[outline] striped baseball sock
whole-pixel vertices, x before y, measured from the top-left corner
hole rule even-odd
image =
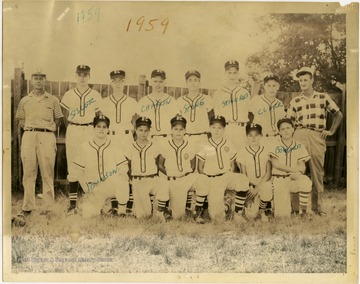
[[[116,198],[111,198],[111,208],[114,209],[118,209],[118,206],[119,204]]]
[[[209,207],[207,196],[206,196],[203,204],[203,208],[204,210],[208,209],[208,205]]]
[[[132,186],[130,183],[129,188],[129,199],[127,203],[127,207],[126,211],[127,213],[131,213],[132,212],[133,204],[133,197]]]
[[[206,197],[207,196],[201,196],[197,195],[196,200],[196,204],[195,211],[198,211],[204,208],[204,204]]]
[[[153,213],[154,202],[155,196],[153,194],[149,194],[150,198],[151,206],[151,213]]]
[[[69,182],[69,192],[70,208],[75,208],[77,203],[78,191],[78,187],[79,183],[77,182]]]
[[[243,209],[245,202],[248,191],[238,191],[237,193],[236,191],[235,206],[235,213],[237,213]]]
[[[299,200],[300,210],[306,211],[308,203],[310,193],[306,192],[299,192]]]
[[[167,201],[164,201],[158,200],[158,211],[163,212],[166,206]]]
[[[192,202],[193,196],[193,191],[189,190],[191,191],[188,191],[187,195],[186,208],[187,209],[191,209]]]

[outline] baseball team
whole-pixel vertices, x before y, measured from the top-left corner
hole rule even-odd
[[[126,82],[126,71],[116,70],[110,72],[111,94],[104,99],[97,91],[89,87],[90,66],[80,64],[76,69],[76,87],[67,91],[60,100],[45,91],[46,74],[37,71],[31,75],[32,91],[19,102],[16,117],[24,132],[21,143],[21,153],[24,195],[22,211],[17,217],[23,219],[22,225],[35,208],[35,182],[39,166],[43,183],[42,196],[44,210],[39,214],[50,215],[54,205],[54,168],[56,156],[56,141],[55,132],[63,117],[66,125],[66,152],[69,187],[69,205],[66,211],[67,216],[77,214],[85,219],[100,214],[116,217],[157,218],[161,221],[187,218],[201,224],[214,220],[233,220],[237,222],[292,216],[306,217],[308,206],[315,215],[326,216],[323,206],[323,192],[324,164],[327,136],[334,135],[343,118],[341,111],[328,94],[313,90],[314,72],[310,67],[302,67],[296,74],[301,90],[301,94],[291,100],[289,107],[286,112],[282,101],[276,98],[280,85],[280,79],[274,74],[267,74],[263,81],[264,94],[251,96],[239,83],[239,62],[231,59],[224,64],[226,82],[211,96],[200,93],[201,73],[191,69],[184,75],[188,92],[177,99],[164,92],[166,73],[158,69],[152,71],[150,81],[151,93],[137,101],[123,92]],[[329,112],[334,118],[331,127],[326,130],[326,118]],[[311,175],[306,175],[307,167]],[[106,202],[112,206],[105,207]]]

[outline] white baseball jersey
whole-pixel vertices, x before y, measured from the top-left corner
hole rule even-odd
[[[250,180],[259,180],[265,175],[267,162],[270,160],[269,155],[269,149],[261,144],[259,148],[256,152],[249,146],[244,147],[238,152],[237,159],[238,162],[246,167],[247,176],[248,176]]]
[[[219,115],[224,116],[227,122],[248,122],[248,107],[250,100],[250,95],[247,90],[244,89],[237,85],[234,89],[231,89],[225,86],[224,86],[219,90],[215,91],[213,98],[214,107],[215,115]]]
[[[157,174],[158,172],[158,168],[156,163],[156,159],[160,153],[160,149],[157,145],[150,141],[142,149],[138,144],[135,140],[126,150],[125,156],[131,161],[131,176],[143,176]]]
[[[106,180],[113,175],[118,175],[118,167],[121,165],[126,165],[129,163],[119,149],[118,145],[111,140],[106,138],[106,142],[102,145],[97,145],[92,139],[84,143],[83,143],[76,158],[74,159],[73,163],[83,171],[85,175],[86,182],[90,182],[95,183],[102,182]],[[79,177],[80,181],[83,177]]]
[[[165,160],[165,168],[168,176],[181,176],[185,174],[193,171],[191,167],[190,161],[195,157],[196,153],[195,146],[188,141],[184,140],[183,144],[178,147],[173,141],[172,139],[166,141],[161,149],[161,154]]]
[[[197,154],[199,159],[205,162],[204,166],[204,170],[203,170],[206,175],[213,175],[222,174],[231,171],[231,162],[235,160],[237,156],[237,151],[236,153],[235,146],[228,140],[223,138],[221,142],[217,145],[210,137],[205,145],[204,145],[202,150]]]
[[[290,167],[295,166],[297,162],[302,161],[306,162],[306,161],[310,160],[310,156],[307,150],[304,145],[297,141],[293,139],[291,144],[289,147],[284,144],[280,137],[275,143],[271,145],[270,152],[270,156],[277,158],[279,162],[285,165]],[[283,175],[287,175],[288,173],[280,170],[273,167],[272,174]]]
[[[179,97],[176,102],[179,109],[179,113],[187,120],[186,133],[199,133],[203,132],[207,130],[209,126],[208,112],[210,112],[213,108],[213,101],[211,97],[207,95],[202,94],[198,94],[193,100],[186,95]]]
[[[152,135],[161,134],[170,134],[171,126],[170,121],[179,111],[176,105],[176,101],[174,97],[172,97],[165,93],[163,93],[161,99],[156,100],[153,94],[149,94],[141,99],[138,104],[138,109],[137,113],[141,116],[149,118],[152,121],[151,132]]]
[[[278,133],[277,122],[281,119],[285,117],[284,105],[280,100],[276,98],[272,103],[263,95],[255,96],[251,99],[249,107],[249,111],[254,114],[254,123],[262,126],[264,136],[267,134],[272,135]]]
[[[84,93],[80,93],[80,91],[76,88],[71,89],[66,92],[62,98],[60,104],[62,107],[69,111],[68,120],[73,123],[84,124],[90,123],[92,122],[96,112],[99,110],[99,105],[102,99],[100,93],[94,90],[89,87]]]
[[[132,119],[135,114],[137,110],[137,104],[136,100],[126,95],[123,96],[120,100],[116,100],[112,94],[102,100],[99,106],[99,110],[110,119],[110,131],[115,131],[115,133],[119,132],[119,134],[124,134],[126,130],[133,130],[134,127],[132,123]]]

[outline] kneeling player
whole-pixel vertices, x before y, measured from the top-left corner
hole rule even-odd
[[[290,216],[291,212],[291,208],[290,193],[299,193],[300,216],[306,215],[309,195],[312,187],[312,182],[304,173],[306,168],[305,163],[310,157],[304,145],[293,139],[294,128],[292,120],[288,118],[285,118],[278,121],[277,126],[279,130],[280,136],[276,144],[272,145],[270,152],[272,167],[272,171],[274,191],[274,198],[275,216]]]
[[[254,220],[259,220],[266,208],[267,202],[272,201],[272,185],[270,181],[271,173],[271,165],[268,148],[261,144],[262,132],[262,127],[257,124],[247,124],[246,130],[248,145],[243,148],[239,151],[237,161],[242,173],[248,177],[250,182],[250,189],[247,197],[248,203],[253,205],[246,208],[246,216],[253,217],[257,214]]]
[[[130,162],[130,167],[132,182],[134,205],[136,218],[142,218],[152,216],[152,202],[151,197],[155,196],[158,203],[158,217],[167,220],[171,219],[171,214],[165,206],[169,198],[169,191],[166,183],[166,179],[158,176],[158,168],[157,163],[160,152],[160,145],[148,140],[148,138],[151,126],[151,120],[145,117],[139,117],[135,123],[136,141],[132,143],[126,151],[126,156]]]
[[[200,174],[196,188],[197,192],[195,214],[196,223],[203,223],[204,221],[201,216],[204,201],[207,196],[209,207],[209,214],[211,218],[225,218],[224,201],[224,194],[226,189],[237,190],[237,202],[235,208],[236,213],[242,212],[249,186],[249,180],[244,174],[238,174],[233,172],[237,153],[233,144],[228,140],[224,138],[226,122],[224,117],[220,116],[215,116],[210,119],[210,130],[211,136],[198,154],[199,161],[198,168]]]
[[[180,218],[185,212],[186,203],[189,190],[195,190],[195,182],[198,178],[198,174],[194,173],[195,165],[195,145],[189,141],[184,139],[187,121],[181,116],[175,116],[171,121],[171,133],[172,138],[166,141],[162,148],[162,153],[159,157],[159,170],[167,175],[170,198],[170,204],[172,212],[174,218]]]
[[[94,133],[93,137],[82,145],[81,151],[73,161],[76,171],[77,180],[87,184],[89,194],[87,194],[82,207],[83,217],[91,217],[100,213],[107,198],[117,198],[118,202],[111,210],[111,215],[124,217],[129,194],[128,189],[128,163],[125,157],[121,152],[117,144],[109,138],[108,134],[110,121],[106,116],[101,115],[95,117],[93,121],[94,129]]]

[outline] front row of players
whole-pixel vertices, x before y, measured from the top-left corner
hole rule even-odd
[[[287,118],[281,119],[277,124],[281,138],[273,140],[265,146],[261,143],[262,127],[257,124],[247,124],[246,129],[248,145],[237,150],[232,142],[224,138],[226,122],[223,116],[215,116],[210,119],[210,136],[205,145],[194,145],[186,139],[186,119],[180,116],[171,119],[171,138],[154,143],[149,137],[152,121],[144,116],[136,119],[135,134],[135,141],[125,149],[108,137],[110,121],[106,116],[101,115],[94,118],[94,136],[82,146],[82,151],[73,161],[79,182],[87,185],[87,191],[82,206],[82,217],[90,217],[103,211],[105,200],[112,198],[112,207],[109,211],[111,215],[125,217],[129,196],[129,184],[131,184],[134,204],[133,209],[136,218],[144,218],[154,215],[163,220],[179,219],[187,212],[191,212],[197,223],[204,223],[204,209],[208,207],[208,213],[211,219],[230,219],[233,215],[235,220],[261,219],[264,213],[268,216],[289,216],[291,212],[290,194],[299,193],[299,201],[300,215],[305,215],[312,184],[309,178],[305,175],[305,164],[310,158],[306,148],[293,138],[294,129],[292,121]],[[234,213],[232,213],[232,203],[224,202],[225,189],[236,191]],[[68,214],[77,213],[76,201],[71,200]],[[196,191],[196,204],[194,210],[191,209],[192,193]],[[241,174],[235,172],[236,166],[240,169]]]

